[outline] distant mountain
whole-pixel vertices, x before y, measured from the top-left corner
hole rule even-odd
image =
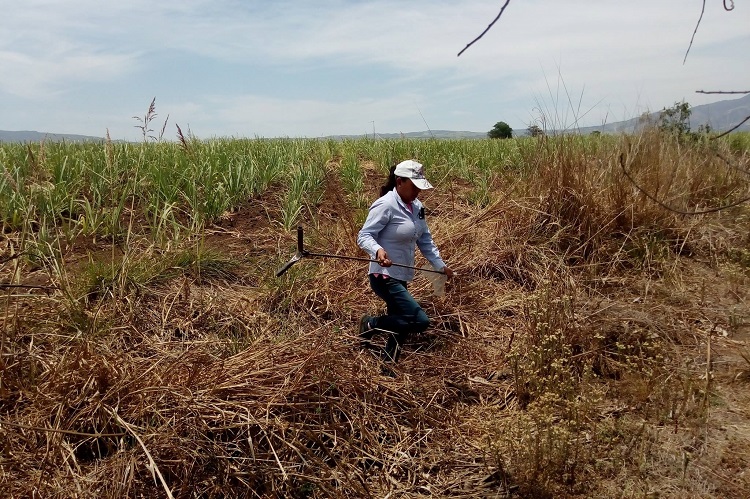
[[[725,100],[710,104],[692,107],[691,120],[691,128],[696,128],[702,124],[709,124],[712,130],[721,131],[725,131],[735,126],[750,115],[750,93],[739,99]],[[741,126],[738,130],[750,131],[750,120]]]
[[[22,143],[31,142],[52,141],[57,142],[61,141],[76,142],[95,142],[102,141],[105,139],[98,137],[70,134],[65,134],[45,133],[34,131],[4,131],[0,130],[0,143]]]
[[[740,98],[720,101],[714,103],[695,106],[691,108],[690,125],[692,130],[697,130],[699,126],[709,124],[711,130],[717,132],[723,132],[735,126],[750,115],[750,93]],[[640,117],[620,122],[608,123],[600,126],[580,127],[580,132],[584,134],[599,131],[603,133],[610,133],[633,132],[648,123],[658,123],[661,111],[649,113],[646,117]],[[750,120],[736,130],[740,131],[750,131]]]
[[[699,126],[709,124],[713,132],[723,132],[733,127],[750,115],[750,93],[744,97],[691,107],[690,125],[692,130],[697,130]],[[661,111],[657,111],[642,117],[638,117],[623,121],[608,123],[602,125],[576,128],[570,127],[564,132],[579,132],[583,134],[587,134],[597,131],[603,133],[631,133],[641,128],[648,123],[658,123]],[[463,138],[472,139],[482,139],[487,137],[486,132],[455,131],[439,130],[403,133],[375,134],[374,138],[414,138],[459,139]],[[343,135],[327,137],[337,140],[359,138],[373,135],[364,134],[360,135]],[[514,136],[519,137],[529,135],[525,128],[513,130]],[[740,131],[750,131],[750,120],[736,130]]]
[[[714,103],[691,107],[690,128],[696,131],[700,125],[710,125],[711,130],[717,132],[725,131],[733,127],[750,115],[750,93],[740,98],[719,101]],[[330,139],[339,140],[371,137],[384,139],[407,138],[427,139],[431,138],[442,139],[486,139],[486,132],[435,130],[417,132],[364,134],[356,135],[339,135],[324,137]],[[46,141],[95,142],[104,141],[101,137],[67,134],[44,133],[33,131],[0,131],[0,143],[17,143]],[[603,133],[630,133],[650,122],[655,123],[659,121],[660,110],[643,117],[638,117],[623,121],[603,124],[598,126],[581,127],[577,129],[571,128],[565,131],[578,131],[584,135],[596,131]],[[514,130],[514,136],[526,136],[526,128]],[[750,120],[738,128],[739,131],[750,131]]]

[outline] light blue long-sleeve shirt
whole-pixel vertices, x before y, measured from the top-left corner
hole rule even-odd
[[[391,262],[413,266],[415,262],[415,248],[418,247],[427,260],[438,270],[442,269],[445,265],[433,240],[425,219],[422,203],[416,198],[412,203],[411,212],[394,189],[378,199],[371,205],[367,218],[358,235],[357,244],[369,254],[371,258],[375,258],[378,250],[384,248]],[[369,273],[384,274],[403,281],[410,281],[414,279],[415,270],[401,267],[383,267],[372,261],[369,267]]]

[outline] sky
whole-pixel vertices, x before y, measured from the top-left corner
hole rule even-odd
[[[31,130],[136,140],[142,136],[135,116],[143,117],[154,96],[157,116],[150,124],[158,136],[167,118],[164,139],[176,140],[176,125],[197,137],[312,137],[442,130],[486,132],[501,120],[520,130],[537,123],[549,128],[568,128],[620,121],[685,100],[693,106],[740,96],[700,95],[697,90],[750,90],[750,0],[736,0],[734,10],[726,12],[720,0],[709,0],[686,63],[684,57],[701,11],[702,0],[512,0],[494,27],[458,58],[457,53],[484,30],[499,12],[504,0],[245,0],[132,0],[117,2],[101,0],[0,0],[0,130]]]

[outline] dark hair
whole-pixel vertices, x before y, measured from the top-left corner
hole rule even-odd
[[[396,181],[395,170],[397,165],[393,165],[390,169],[388,178],[385,184],[382,185],[380,189],[380,196],[382,197],[393,189],[396,185]]]

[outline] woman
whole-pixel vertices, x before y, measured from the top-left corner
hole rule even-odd
[[[387,304],[387,314],[375,317],[364,316],[360,323],[360,336],[364,347],[369,346],[369,341],[377,331],[390,332],[382,358],[387,362],[397,362],[402,344],[408,335],[426,330],[430,326],[429,318],[407,289],[408,282],[414,279],[414,269],[392,266],[393,262],[413,266],[415,262],[415,244],[435,269],[443,271],[449,279],[454,274],[442,260],[426,223],[423,204],[417,199],[420,192],[433,187],[425,178],[422,164],[412,160],[406,160],[391,168],[387,183],[381,187],[380,198],[375,201],[370,208],[368,216],[357,238],[358,245],[377,261],[369,264],[369,279],[372,290]]]

